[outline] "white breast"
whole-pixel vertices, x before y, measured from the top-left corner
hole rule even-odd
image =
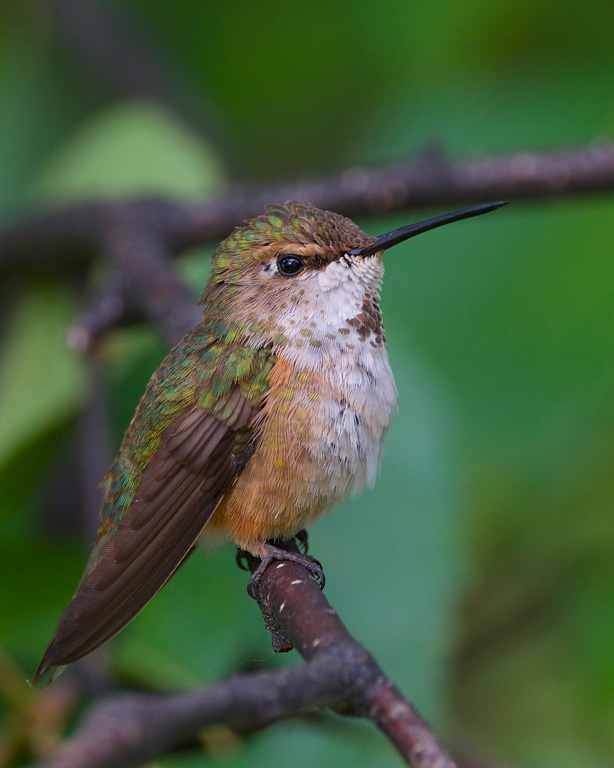
[[[358,350],[356,355],[345,355],[343,363],[334,371],[327,372],[330,383],[330,396],[322,397],[317,405],[311,442],[309,448],[329,480],[331,491],[336,500],[359,491],[367,484],[373,486],[382,456],[384,436],[396,406],[396,388],[384,346],[374,354],[368,354],[371,359],[367,365],[359,350],[366,342],[358,342],[356,346]]]
[[[320,390],[319,398],[309,406],[313,427],[307,448],[320,467],[320,487],[313,490],[327,497],[331,504],[374,483],[382,454],[384,436],[396,407],[397,392],[383,337],[383,328],[374,326],[379,319],[378,291],[383,275],[383,267],[378,257],[358,260],[348,258],[330,263],[328,267],[307,277],[303,299],[278,319],[286,337],[281,354],[301,369],[318,374],[326,383]],[[372,329],[357,319],[367,316]],[[373,311],[365,313],[366,301]]]

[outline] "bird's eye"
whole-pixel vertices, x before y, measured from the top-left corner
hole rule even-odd
[[[295,276],[304,270],[304,262],[299,256],[293,255],[283,255],[278,258],[277,263],[278,272],[284,276]]]

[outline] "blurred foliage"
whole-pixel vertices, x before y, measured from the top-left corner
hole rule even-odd
[[[604,198],[514,205],[491,216],[434,232],[394,251],[388,264],[382,307],[401,400],[377,488],[317,523],[310,544],[327,569],[327,593],[352,631],[448,739],[478,753],[530,768],[603,768],[614,759],[614,401],[613,202]],[[79,49],[43,3],[6,0],[0,7],[0,218],[6,221],[27,207],[82,197],[142,192],[184,196],[215,193],[226,180],[270,179],[401,158],[430,148],[458,155],[585,144],[613,132],[614,4],[531,0],[421,3],[403,0],[289,3],[230,0],[224,4],[133,0],[99,3],[127,21],[167,70],[188,108],[182,113],[167,103],[144,103]],[[72,284],[30,278],[0,285],[0,554],[5,572],[0,591],[0,765],[15,765],[45,751],[75,713],[69,685],[73,669],[46,692],[25,686],[81,573],[87,548],[79,487],[71,486],[79,437],[79,409],[91,396],[92,380],[63,342],[82,297]],[[193,686],[240,670],[297,661],[272,656],[257,608],[244,596],[245,579],[226,548],[209,557],[198,553],[110,647],[111,666],[121,681],[150,688]],[[393,749],[368,727],[329,716],[283,725],[244,740],[222,731],[202,734],[210,759],[197,752],[160,761],[166,767],[240,764],[309,766],[398,765]],[[113,333],[102,350],[115,448],[163,349],[151,330],[136,328]],[[206,280],[209,249],[183,257],[179,266],[197,291]],[[388,231],[408,217],[359,222],[372,234]],[[112,39],[101,41],[111,64],[116,54]]]

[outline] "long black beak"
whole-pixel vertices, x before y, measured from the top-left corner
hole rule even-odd
[[[508,201],[497,201],[478,205],[439,216],[419,222],[401,227],[381,236],[371,245],[361,248],[355,248],[348,251],[348,255],[367,257],[396,245],[410,238],[422,233],[447,224],[493,211],[508,204]]]

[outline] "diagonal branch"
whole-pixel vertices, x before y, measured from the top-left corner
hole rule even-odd
[[[261,730],[275,722],[297,716],[315,708],[328,708],[345,715],[360,716],[371,720],[394,745],[407,763],[415,768],[454,768],[454,763],[441,747],[430,728],[385,675],[375,660],[348,632],[308,572],[297,563],[273,563],[266,571],[260,583],[263,601],[283,627],[306,662],[298,666],[238,676],[203,689],[174,695],[130,694],[95,706],[74,738],[63,745],[55,756],[39,764],[38,768],[125,768],[140,765],[185,744],[193,742],[204,727],[220,723],[241,731]]]
[[[375,169],[353,168],[337,174],[285,184],[275,184],[258,187],[236,186],[214,199],[186,202],[147,198],[83,203],[34,214],[0,232],[0,271],[33,267],[59,270],[85,265],[99,254],[106,231],[119,216],[125,224],[131,222],[158,234],[173,254],[207,242],[217,242],[244,219],[261,213],[266,204],[283,202],[292,198],[353,217],[389,213],[442,205],[463,204],[492,199],[529,200],[614,192],[614,143],[592,144],[577,150],[540,153],[518,152],[508,155],[452,161],[442,157],[423,157],[410,162]]]
[[[215,199],[187,202],[148,198],[83,203],[38,213],[0,232],[0,274],[7,271],[83,269],[96,258],[105,255],[113,270],[104,288],[96,294],[71,333],[70,341],[76,349],[90,352],[106,330],[148,316],[168,342],[173,343],[201,320],[190,293],[179,281],[169,263],[170,257],[187,249],[222,238],[238,223],[261,212],[266,204],[294,199],[352,216],[388,213],[429,206],[463,204],[479,200],[503,198],[523,200],[614,192],[614,143],[590,145],[579,150],[544,153],[517,153],[506,156],[450,161],[440,156],[424,156],[409,163],[373,169],[349,169],[341,173],[287,184],[256,187],[237,186]]]

